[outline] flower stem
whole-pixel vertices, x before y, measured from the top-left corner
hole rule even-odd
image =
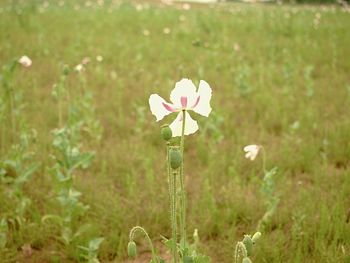
[[[154,249],[153,244],[148,234],[145,229],[140,226],[136,226],[132,228],[129,235],[129,240],[132,241],[134,240],[134,235],[136,231],[141,231],[145,235],[146,239],[148,242],[151,249],[152,255],[152,260],[153,258],[154,262],[158,262],[158,260]]]
[[[177,172],[175,171],[173,171],[173,177],[172,181],[173,187],[173,191],[172,195],[173,199],[173,205],[172,210],[173,208],[172,215],[172,235],[173,253],[173,262],[176,263],[177,263],[177,229],[176,210],[176,176]]]
[[[171,175],[170,161],[169,154],[170,148],[170,144],[171,143],[167,142],[167,172],[168,176],[169,192],[170,212],[170,216],[172,233],[172,237],[173,247],[172,246],[173,254],[173,263],[177,263],[177,229],[176,210],[176,199],[177,201],[176,194],[176,173],[174,172],[173,178]]]
[[[261,148],[262,152],[262,166],[264,174],[268,173],[267,172],[266,167],[266,152],[264,147],[260,145],[259,147]]]
[[[180,147],[182,158],[182,164],[180,170],[180,177],[181,197],[181,210],[180,217],[182,242],[183,242],[182,246],[184,250],[186,243],[186,194],[185,190],[184,171],[184,136],[185,130],[186,112],[184,109],[182,112],[183,123],[182,126],[182,130]]]
[[[14,95],[14,91],[12,87],[10,87],[9,91],[10,109],[11,121],[12,135],[12,139],[14,143],[15,141],[16,126],[15,115],[15,108]]]

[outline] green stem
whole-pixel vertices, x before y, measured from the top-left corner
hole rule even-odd
[[[135,235],[136,231],[140,231],[145,235],[146,239],[148,242],[151,249],[152,255],[152,260],[153,258],[154,262],[158,262],[158,261],[153,244],[148,234],[145,229],[140,226],[136,226],[131,229],[129,237],[129,240],[132,241],[134,240],[134,233]]]
[[[185,248],[186,244],[186,194],[185,190],[184,171],[184,137],[186,116],[186,112],[184,109],[182,112],[183,123],[182,126],[182,130],[180,147],[182,158],[182,163],[180,171],[180,177],[181,197],[181,211],[180,215],[181,229],[182,243],[183,241],[182,247]]]
[[[12,137],[14,143],[15,141],[15,135],[16,129],[15,116],[14,109],[15,111],[14,99],[13,90],[11,86],[10,89],[9,93],[10,105],[10,109],[11,121],[12,133]]]
[[[169,156],[170,144],[171,143],[167,142],[167,172],[168,176],[169,192],[170,212],[170,216],[172,233],[173,249],[172,247],[173,253],[173,263],[177,263],[177,231],[176,226],[177,228],[176,211],[176,178],[175,173],[173,178],[171,175],[170,160]]]
[[[62,108],[61,103],[61,99],[59,96],[58,101],[58,127],[61,128],[62,120]]]
[[[173,218],[172,219],[172,235],[173,253],[173,262],[176,263],[177,263],[177,229],[176,210],[176,176],[177,172],[175,170],[173,173],[172,185],[173,183],[173,201],[173,205],[172,210],[173,208],[172,214]]]
[[[259,147],[261,148],[262,152],[262,161],[263,171],[265,175],[267,173],[266,166],[266,152],[263,146],[260,145]]]

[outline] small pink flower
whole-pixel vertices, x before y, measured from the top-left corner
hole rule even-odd
[[[208,117],[212,109],[210,105],[210,101],[212,94],[212,90],[207,82],[203,80],[200,81],[198,90],[191,80],[187,79],[182,79],[181,81],[177,82],[170,95],[170,100],[172,103],[167,102],[157,94],[152,94],[149,99],[150,108],[152,113],[156,118],[157,122],[161,120],[166,116],[172,113],[178,113],[176,119],[168,126],[172,129],[173,137],[181,136],[182,131],[183,117],[182,111],[185,110],[185,127],[184,134],[189,135],[195,133],[198,129],[198,125],[196,121],[192,119],[188,111],[193,111],[203,116]]]

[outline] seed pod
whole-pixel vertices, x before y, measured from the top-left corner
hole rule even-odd
[[[261,234],[260,232],[257,232],[253,235],[252,240],[252,241],[254,245],[259,238],[260,240]]]
[[[175,170],[176,169],[180,167],[182,162],[182,157],[180,152],[179,149],[173,148],[171,148],[169,152],[170,162],[171,168]]]
[[[243,240],[243,244],[244,244],[247,251],[247,256],[250,256],[252,252],[253,244],[253,242],[249,235],[245,235],[244,239]]]
[[[172,131],[168,125],[163,125],[161,129],[161,133],[162,137],[165,141],[170,141],[172,137]]]
[[[245,257],[242,262],[243,263],[252,263],[252,261],[247,257]]]
[[[132,258],[135,258],[137,253],[137,247],[135,242],[134,241],[130,241],[128,244],[128,249],[127,247],[128,252],[128,256]]]

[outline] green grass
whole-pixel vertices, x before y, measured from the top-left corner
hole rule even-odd
[[[23,114],[29,127],[37,130],[37,141],[34,147],[35,160],[41,165],[23,190],[32,202],[26,213],[26,221],[20,229],[20,234],[0,252],[1,262],[79,262],[79,252],[75,246],[64,246],[57,240],[58,230],[54,223],[42,223],[41,218],[47,214],[60,214],[60,208],[55,200],[54,181],[48,169],[52,164],[52,130],[58,126],[57,106],[51,95],[53,84],[58,82],[63,65],[68,64],[72,68],[87,56],[93,61],[85,67],[86,87],[93,92],[97,118],[103,126],[102,140],[97,143],[87,137],[84,147],[95,151],[96,155],[92,167],[77,174],[75,186],[82,194],[81,200],[91,207],[78,224],[89,223],[92,228],[78,241],[85,245],[92,237],[105,236],[99,252],[100,262],[125,262],[129,229],[135,225],[144,225],[160,250],[160,234],[169,237],[170,232],[165,164],[165,148],[159,134],[160,127],[148,109],[148,96],[155,92],[166,98],[176,82],[185,76],[197,82],[204,78],[213,88],[212,108],[214,113],[208,118],[196,117],[200,127],[199,133],[186,137],[185,171],[188,194],[188,225],[189,235],[198,227],[203,253],[212,257],[213,262],[233,262],[234,244],[242,238],[244,233],[253,233],[264,212],[264,203],[260,190],[262,176],[260,159],[253,162],[244,159],[243,146],[256,142],[265,146],[268,158],[267,167],[277,166],[276,189],[281,201],[271,223],[256,249],[253,259],[257,262],[350,262],[350,223],[346,221],[350,211],[350,33],[349,28],[350,14],[331,6],[275,6],[224,4],[211,8],[199,6],[186,11],[174,6],[167,7],[154,4],[138,12],[133,5],[125,3],[111,8],[109,2],[102,8],[81,7],[78,11],[73,5],[59,7],[56,2],[39,13],[34,1],[25,1],[25,5],[1,3],[0,36],[0,64],[4,65],[14,58],[26,54],[34,61],[32,67],[17,69],[15,76],[15,87],[23,92],[25,107]],[[15,204],[5,196],[8,185],[0,183],[0,216],[11,213]],[[79,96],[79,75],[73,71],[68,77],[67,86],[73,96]],[[11,133],[7,124],[1,124],[3,130],[1,149],[9,150]],[[26,258],[20,247],[30,243],[34,251],[30,259]],[[318,26],[314,24],[316,13],[322,14]],[[162,33],[165,27],[171,28],[170,34]],[[102,63],[95,60],[97,55],[103,56]],[[150,31],[148,37],[143,34],[144,30]]]

